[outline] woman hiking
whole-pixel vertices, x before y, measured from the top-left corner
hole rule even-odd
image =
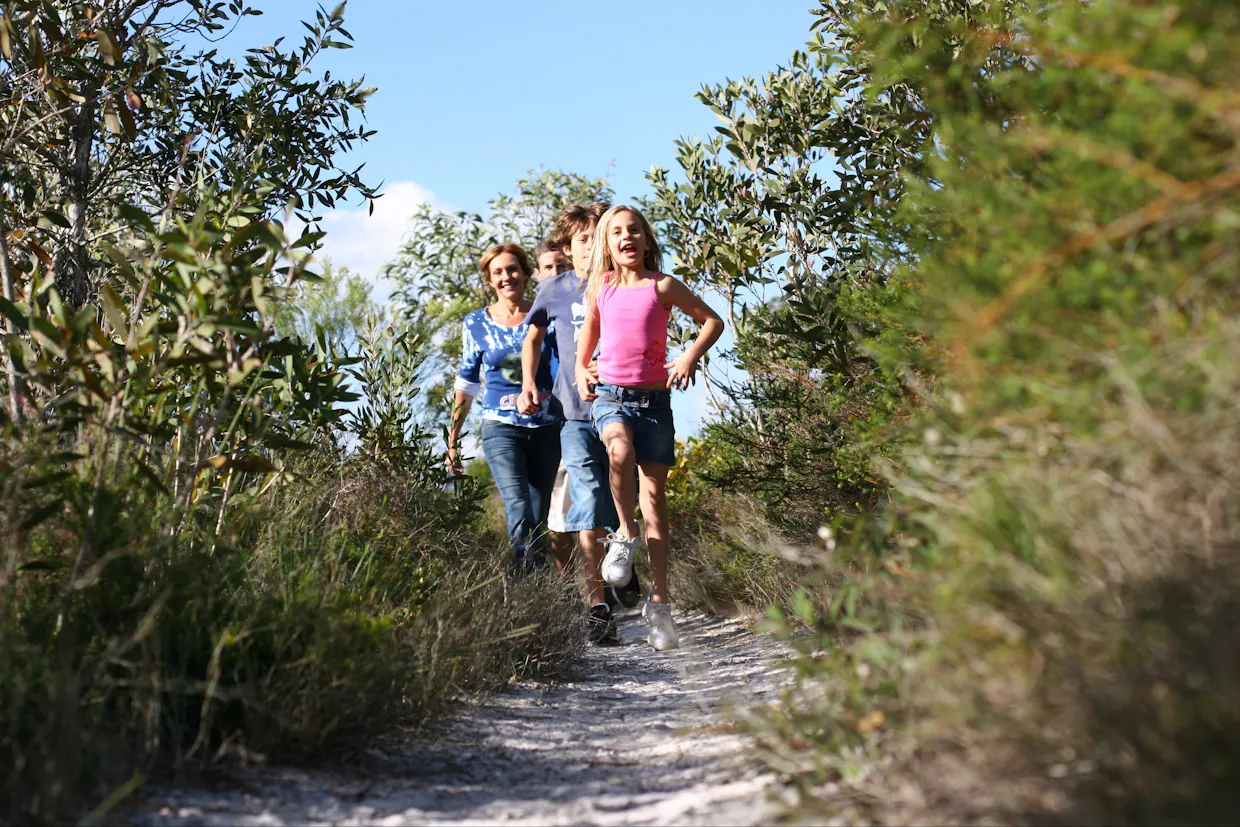
[[[480,269],[486,284],[495,294],[495,302],[466,316],[462,325],[462,353],[448,435],[447,466],[452,473],[464,473],[460,457],[460,432],[474,399],[479,396],[482,413],[481,444],[490,469],[503,501],[512,563],[518,571],[544,570],[548,565],[544,553],[547,515],[556,471],[560,462],[560,417],[551,413],[545,402],[532,413],[521,413],[516,405],[522,388],[521,351],[528,327],[526,320],[532,301],[526,297],[526,287],[534,272],[526,251],[517,243],[492,246],[481,258]],[[551,390],[550,354],[544,355],[533,383],[540,389]]]

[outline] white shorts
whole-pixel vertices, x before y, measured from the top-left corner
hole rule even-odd
[[[566,525],[566,520],[571,504],[566,465],[561,461],[557,471],[551,495],[547,524],[548,530],[557,533],[564,533]]]

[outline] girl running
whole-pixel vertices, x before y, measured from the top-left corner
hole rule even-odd
[[[608,452],[610,488],[620,519],[620,529],[609,536],[601,574],[606,584],[627,584],[639,535],[635,514],[634,462],[639,472],[647,549],[653,582],[651,593],[643,608],[650,646],[660,651],[679,647],[679,637],[671,613],[667,583],[669,529],[665,485],[674,458],[675,438],[669,391],[694,385],[699,360],[721,335],[724,326],[719,316],[680,281],[661,272],[662,254],[647,219],[637,210],[624,205],[610,208],[597,224],[586,294],[585,318],[577,348],[576,383],[581,399],[593,402],[593,421]],[[670,309],[676,306],[702,325],[696,339],[680,356],[668,362],[667,343]],[[597,345],[600,349],[597,364],[599,382],[594,386],[588,366]]]

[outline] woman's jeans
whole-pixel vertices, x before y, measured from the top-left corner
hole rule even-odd
[[[544,553],[546,523],[554,481],[560,460],[560,424],[533,428],[522,427],[484,420],[481,431],[482,446],[492,474],[503,501],[512,560],[518,570],[535,570],[548,566]]]

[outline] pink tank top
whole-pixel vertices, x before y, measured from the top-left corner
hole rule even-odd
[[[667,341],[670,313],[660,302],[656,286],[663,273],[654,273],[648,284],[632,287],[604,286],[597,301],[600,324],[600,353],[598,359],[599,376],[602,381],[622,387],[631,387],[666,382],[668,378],[667,363]]]

